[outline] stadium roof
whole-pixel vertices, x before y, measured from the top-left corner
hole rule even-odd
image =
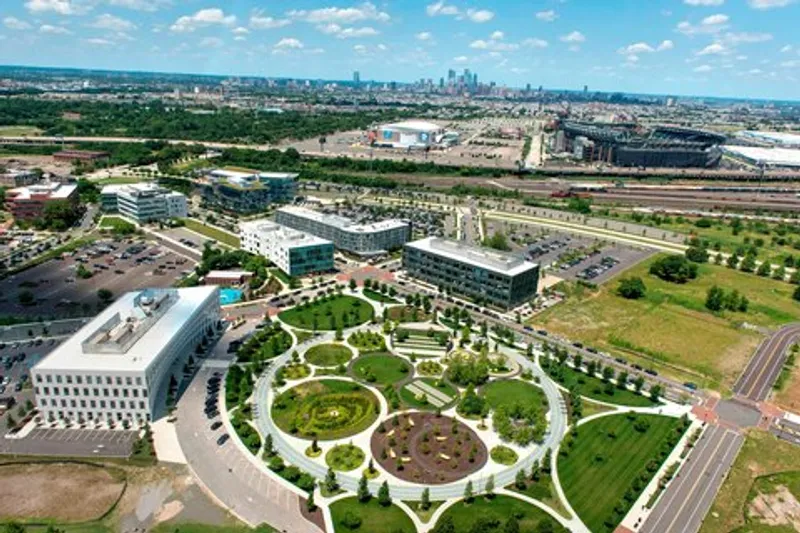
[[[409,120],[411,121],[406,121],[389,124],[381,126],[384,129],[409,130],[415,131],[434,132],[440,131],[444,129],[442,126],[429,122],[416,120]]]
[[[762,163],[767,166],[782,167],[800,167],[800,150],[795,149],[737,146],[727,145],[722,148],[724,152],[734,157],[740,157],[754,164],[758,164]]]

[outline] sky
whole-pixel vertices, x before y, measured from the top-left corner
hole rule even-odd
[[[348,3],[335,0],[0,0],[0,64],[325,79],[350,79],[357,69],[363,80],[410,82],[422,78],[438,80],[450,69],[477,71],[480,81],[521,88],[527,84],[553,89],[582,89],[660,94],[786,99],[798,99],[800,74],[800,0],[403,0]]]

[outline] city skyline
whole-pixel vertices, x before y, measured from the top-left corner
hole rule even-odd
[[[288,9],[245,1],[230,6],[149,0],[16,0],[5,10],[0,31],[0,63],[66,67],[294,78],[351,79],[353,71],[359,71],[361,80],[412,82],[421,78],[438,80],[450,70],[482,72],[481,79],[512,87],[541,86],[579,90],[587,84],[593,91],[783,99],[792,99],[800,65],[800,49],[795,42],[791,23],[800,6],[793,0],[663,0],[635,6],[621,0],[604,3],[545,1],[523,6],[506,1],[492,3],[425,1],[371,3],[304,0]]]

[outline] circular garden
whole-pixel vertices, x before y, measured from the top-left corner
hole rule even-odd
[[[486,464],[488,456],[487,448],[475,432],[460,421],[449,417],[428,413],[413,412],[405,414],[396,415],[382,422],[374,432],[371,438],[371,453],[387,472],[405,481],[423,484],[443,484],[462,479],[478,471]]]
[[[281,430],[297,437],[308,439],[333,440],[348,437],[366,430],[377,418],[380,411],[380,404],[374,394],[359,384],[349,381],[327,379],[306,382],[283,392],[273,402],[271,412],[274,422]]]
[[[349,471],[354,470],[363,464],[365,460],[365,453],[358,447],[352,444],[344,444],[335,446],[328,451],[325,458],[327,464],[335,471]]]
[[[371,383],[382,385],[393,384],[409,376],[413,373],[413,367],[405,359],[386,353],[388,354],[382,354],[362,356],[354,361],[351,368],[353,375],[358,379]]]
[[[304,356],[306,361],[313,365],[321,367],[333,367],[345,364],[352,358],[353,352],[347,346],[339,344],[327,343],[313,346],[307,350]]]

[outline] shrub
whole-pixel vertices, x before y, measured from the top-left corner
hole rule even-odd
[[[644,296],[646,292],[646,288],[644,282],[639,277],[621,278],[617,291],[617,294],[627,299],[638,299]]]
[[[657,260],[651,264],[649,273],[667,282],[682,284],[696,278],[698,269],[696,264],[689,262],[685,257],[677,255],[671,255]]]

